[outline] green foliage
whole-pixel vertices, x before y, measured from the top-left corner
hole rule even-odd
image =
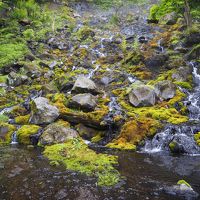
[[[11,11],[11,17],[15,19],[21,20],[26,19],[32,19],[30,20],[37,19],[39,15],[40,17],[41,11],[39,5],[34,1],[36,0],[19,0],[16,4],[15,8],[14,8],[12,13]]]
[[[99,154],[95,153],[93,150],[89,149],[87,145],[80,139],[72,139],[74,140],[70,140],[65,143],[61,144],[57,144],[50,146],[46,146],[44,151],[44,155],[52,162],[50,163],[56,165],[63,164],[67,169],[71,170],[76,171],[92,176],[92,175],[98,177],[98,185],[103,186],[111,186],[115,184],[119,181],[120,177],[120,175],[118,171],[112,166],[117,163],[117,157],[115,156],[108,155],[99,153]]]
[[[28,29],[23,32],[24,37],[26,40],[30,40],[34,39],[35,34],[33,29]]]
[[[18,60],[23,58],[28,52],[28,50],[25,44],[23,43],[8,43],[6,44],[0,44],[0,68],[10,64],[17,61]]]

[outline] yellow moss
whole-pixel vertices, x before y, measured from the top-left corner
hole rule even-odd
[[[106,147],[115,149],[124,150],[136,150],[136,145],[132,144],[128,142],[123,138],[118,138],[120,139],[114,140],[106,145]]]
[[[16,129],[17,128],[13,125],[6,123],[1,122],[0,125],[0,129],[2,129],[6,132],[4,134],[0,134],[0,144],[9,144],[11,141],[11,137],[14,132]]]
[[[151,136],[155,134],[156,133],[158,129],[162,127],[159,121],[150,118],[144,117],[140,117],[142,118],[133,119],[125,123],[122,127],[120,134],[117,139],[115,139],[110,143],[106,146],[111,148],[126,149],[133,149],[133,150],[137,147],[135,146],[147,137],[147,136]]]
[[[96,136],[92,137],[91,142],[96,143],[103,139],[103,138],[101,134],[102,133],[98,133]]]
[[[30,136],[36,134],[41,127],[36,125],[23,125],[19,130],[18,128],[17,135],[17,136],[19,143],[24,144],[31,144],[30,141]]]
[[[62,120],[58,120],[56,123],[65,127],[70,127],[70,123],[66,121]]]
[[[21,125],[25,124],[29,124],[30,114],[23,116],[19,116],[15,118],[15,122],[18,124],[22,124]]]

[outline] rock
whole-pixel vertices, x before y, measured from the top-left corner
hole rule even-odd
[[[145,60],[145,63],[146,67],[151,68],[153,70],[157,70],[158,68],[163,66],[168,59],[168,56],[164,54],[159,54],[161,55],[156,55]]]
[[[58,63],[56,62],[58,61],[53,61],[53,62],[49,64],[49,68],[52,70],[56,67]]]
[[[31,106],[31,113],[30,122],[33,124],[48,124],[53,122],[57,119],[59,115],[59,111],[56,107],[49,104],[49,100],[43,97],[39,97],[35,99],[34,99]]]
[[[172,81],[165,80],[163,81],[158,82],[155,86],[155,91],[158,97],[160,97],[162,99],[166,100],[170,99],[174,97],[176,93],[176,85],[171,82]]]
[[[172,141],[171,143],[170,141],[169,147],[171,152],[174,153],[185,153],[183,146],[176,141]]]
[[[21,71],[25,71],[24,72],[27,76],[32,78],[36,78],[40,77],[42,73],[41,70],[37,65],[33,64],[24,64],[22,69],[21,70]]]
[[[52,78],[55,74],[54,71],[50,70],[44,74],[44,78],[48,79]]]
[[[177,80],[175,81],[183,82],[188,81],[188,77],[192,72],[192,68],[188,66],[181,66],[183,67],[179,67],[172,75],[172,79]]]
[[[79,133],[80,136],[87,140],[89,140],[94,137],[98,135],[102,135],[101,136],[105,135],[106,132],[104,131],[99,130],[89,127],[86,126],[82,124],[78,124],[77,126],[76,124],[76,128]]]
[[[200,59],[200,45],[198,45],[193,48],[192,49],[188,54],[185,55],[187,56],[185,56],[187,60],[196,60]]]
[[[72,89],[72,93],[77,93],[75,94],[84,93],[90,93],[95,95],[99,93],[99,92],[97,88],[95,83],[91,80],[83,76],[79,76],[76,81]]]
[[[163,17],[163,19],[162,20],[166,22],[167,25],[172,25],[176,24],[177,20],[177,16],[176,12],[172,12],[167,14]]]
[[[91,95],[93,94],[86,93],[84,94],[80,94],[73,96],[71,102],[70,101],[69,106],[75,108],[79,108],[83,110],[84,111],[93,111],[95,109],[96,105],[97,105],[95,96]]]
[[[154,89],[149,86],[148,86],[141,84],[135,84],[133,88],[129,94],[129,100],[132,105],[136,107],[149,106],[155,105],[156,99],[156,95]]]
[[[12,86],[17,86],[30,82],[30,78],[29,80],[28,76],[24,75],[21,75],[14,72],[10,72],[8,76],[8,84]]]
[[[184,44],[182,44],[186,47],[190,47],[196,44],[198,45],[200,42],[200,32],[196,32],[188,34],[185,38]]]
[[[45,129],[39,140],[42,145],[51,145],[57,143],[63,143],[70,139],[72,139],[78,137],[78,132],[75,130],[69,127],[66,127],[61,124],[57,123],[53,123],[53,124],[48,125]]]

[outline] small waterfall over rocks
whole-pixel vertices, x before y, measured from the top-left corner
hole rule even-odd
[[[145,145],[141,149],[142,152],[153,153],[162,151],[165,152],[169,152],[171,146],[171,151],[175,153],[180,153],[194,155],[200,155],[200,148],[196,143],[194,139],[194,134],[198,133],[200,130],[200,76],[198,73],[198,64],[196,63],[190,62],[190,66],[191,64],[193,68],[193,78],[195,85],[194,90],[190,93],[189,93],[188,97],[185,102],[188,107],[189,113],[189,120],[187,123],[179,125],[175,125],[169,124],[166,126],[164,130],[156,134],[153,138],[154,139],[148,139],[145,141]]]

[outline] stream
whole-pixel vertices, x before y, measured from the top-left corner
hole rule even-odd
[[[99,187],[97,184],[97,179],[83,174],[68,170],[63,166],[51,166],[48,161],[42,154],[43,149],[35,146],[25,146],[18,144],[16,132],[13,133],[11,145],[5,146],[0,146],[0,200],[86,200],[170,200],[191,200],[200,199],[200,158],[200,148],[196,143],[194,139],[194,134],[200,131],[200,76],[198,73],[198,64],[192,62],[188,64],[194,69],[192,73],[195,86],[192,91],[185,91],[187,96],[184,102],[189,111],[189,122],[179,125],[167,124],[163,130],[158,133],[152,138],[145,141],[143,146],[139,148],[137,152],[125,151],[117,151],[106,148],[104,145],[116,137],[115,129],[119,127],[113,127],[114,117],[118,116],[127,117],[125,112],[117,101],[118,97],[113,95],[109,90],[109,85],[112,73],[116,69],[117,73],[123,73],[125,78],[121,82],[128,80],[129,86],[138,79],[132,75],[125,72],[116,65],[112,65],[113,68],[107,68],[108,75],[102,78],[104,83],[105,95],[110,99],[108,105],[109,111],[103,120],[108,124],[109,130],[105,141],[100,144],[92,144],[88,142],[90,147],[97,152],[112,154],[118,156],[119,165],[115,167],[119,170],[122,177],[120,181],[117,185],[110,187]],[[80,44],[78,48],[88,50],[91,54],[90,64],[84,76],[92,80],[98,80],[98,72],[102,70],[101,65],[97,62],[98,58],[103,58],[110,54],[115,53],[115,46],[112,48],[113,43],[116,45],[118,41],[113,39],[118,33],[113,31],[114,33],[106,33],[102,36],[97,34],[96,40],[98,44],[94,48],[86,44]],[[152,27],[145,22],[145,15],[139,18],[140,22],[127,26],[123,24],[119,33],[123,33],[126,38],[127,43],[130,38],[137,36],[139,42],[144,43],[153,38],[156,30],[161,30],[157,27]],[[178,181],[183,179],[188,182],[194,190],[191,191],[179,191],[174,189]],[[41,91],[25,99],[23,106],[29,110],[30,102],[37,97],[43,96]],[[178,148],[177,152],[182,154],[171,153],[169,147],[169,142],[176,142]],[[165,53],[161,38],[157,43],[159,53]],[[1,109],[0,114],[9,113],[12,109],[12,107]],[[95,13],[96,18],[98,15],[102,20],[105,13]],[[80,70],[82,67],[73,66],[71,71]],[[85,15],[84,12],[78,10],[80,14]],[[70,89],[67,94],[72,94]],[[149,8],[149,5],[144,8]],[[83,26],[79,23],[78,26]],[[112,49],[107,48],[106,45]]]

